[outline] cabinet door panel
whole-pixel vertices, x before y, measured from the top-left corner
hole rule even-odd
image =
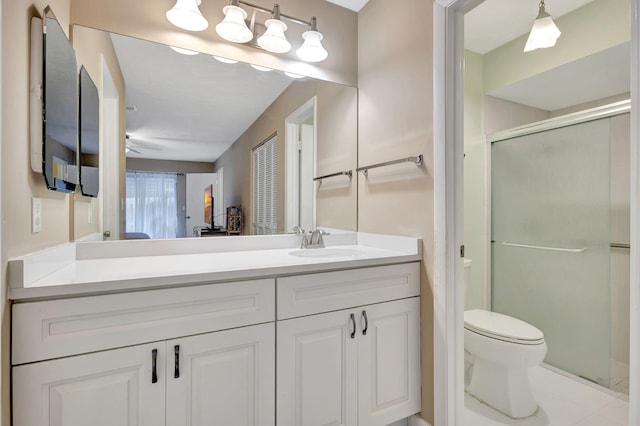
[[[277,346],[278,350],[277,372],[278,376],[277,401],[277,410],[278,426],[353,426],[357,425],[357,341],[350,337],[355,324],[350,321],[350,311],[334,312],[278,322]]]
[[[274,395],[275,383],[275,327],[273,323],[260,325],[167,341],[167,426],[199,426],[222,425],[245,426],[274,426],[275,405]],[[175,346],[179,345],[178,368],[176,372]]]
[[[154,426],[164,424],[165,385],[162,367],[164,360],[164,342],[157,343],[25,365],[13,368],[13,425],[18,426],[108,426],[112,425],[127,426]],[[157,382],[152,384],[152,352],[157,349]]]
[[[370,426],[383,426],[416,413],[420,410],[420,384],[421,380],[419,334],[419,297],[364,307],[358,312],[363,331],[366,323],[366,336],[361,330],[359,338],[359,402],[360,424]]]

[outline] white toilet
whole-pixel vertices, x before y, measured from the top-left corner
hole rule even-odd
[[[473,364],[473,368],[467,392],[488,405],[513,418],[523,418],[534,414],[537,410],[538,405],[531,392],[527,369],[539,365],[545,357],[547,349],[543,333],[535,327],[523,321],[501,314],[484,310],[475,309],[464,312],[464,344],[467,359]],[[470,259],[464,259],[465,297],[471,263]]]

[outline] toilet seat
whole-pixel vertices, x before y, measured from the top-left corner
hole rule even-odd
[[[512,317],[498,313],[484,310],[475,309],[464,312],[465,329],[472,332],[494,339],[506,342],[528,345],[537,345],[544,344],[544,335],[540,330],[530,324]]]

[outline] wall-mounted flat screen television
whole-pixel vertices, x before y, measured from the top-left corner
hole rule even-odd
[[[214,212],[214,204],[213,189],[213,185],[208,185],[204,190],[204,222],[208,225],[210,229],[215,229]]]

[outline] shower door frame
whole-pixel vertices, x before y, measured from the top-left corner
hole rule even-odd
[[[462,425],[464,421],[463,356],[464,352],[463,329],[463,270],[460,247],[463,243],[463,182],[464,66],[464,15],[485,0],[434,0],[433,19],[433,70],[434,204],[434,343],[434,422],[436,426]],[[640,0],[630,0],[631,10],[630,57],[631,61],[630,160],[631,185],[630,288],[630,363],[629,424],[640,424],[640,249],[640,194],[640,109],[637,105],[640,100]]]

